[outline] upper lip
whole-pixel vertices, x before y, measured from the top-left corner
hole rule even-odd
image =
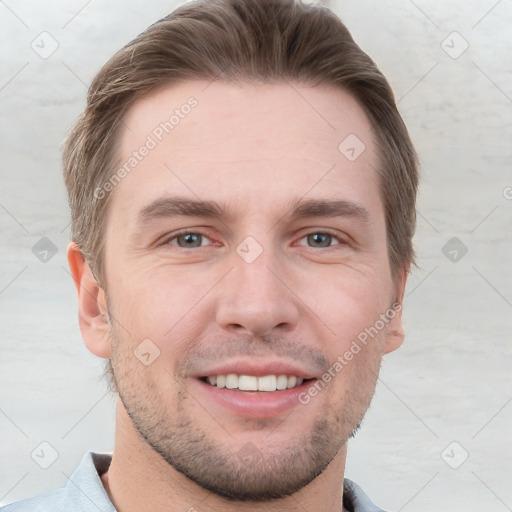
[[[200,372],[195,372],[190,375],[191,377],[200,378],[211,376],[233,374],[254,376],[258,377],[270,375],[281,375],[294,376],[305,379],[316,378],[313,370],[293,363],[281,360],[263,360],[258,362],[253,359],[249,360],[234,360],[201,369]]]

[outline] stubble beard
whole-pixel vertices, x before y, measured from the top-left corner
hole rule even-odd
[[[227,442],[221,442],[210,432],[221,429],[212,416],[207,418],[213,429],[200,428],[187,411],[187,406],[195,402],[182,380],[169,374],[169,378],[173,383],[174,396],[170,397],[156,386],[148,369],[136,359],[131,349],[126,350],[129,340],[121,340],[114,327],[111,332],[112,354],[106,372],[110,381],[110,388],[117,393],[140,438],[158,454],[173,468],[203,488],[231,501],[264,502],[283,498],[293,494],[307,485],[323,472],[351,436],[357,431],[373,395],[381,358],[372,358],[371,367],[364,368],[364,375],[359,374],[360,381],[349,391],[350,397],[346,400],[342,411],[334,399],[324,400],[323,412],[318,412],[308,433],[291,434],[286,443],[272,447],[273,432],[270,428],[264,443],[248,443],[235,449]],[[257,426],[249,420],[247,424],[258,428],[258,438],[262,438],[260,430],[266,426],[264,420]],[[295,419],[307,414],[307,406],[300,405],[301,409]],[[285,418],[283,423],[290,427],[297,425],[297,419],[290,421]],[[272,427],[283,436],[284,425]],[[233,444],[241,444],[233,434]],[[327,388],[323,393],[330,393]]]

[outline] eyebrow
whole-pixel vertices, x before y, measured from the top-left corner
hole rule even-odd
[[[164,197],[154,201],[142,209],[139,213],[139,223],[145,224],[153,220],[178,216],[217,218],[228,220],[236,218],[238,212],[231,206],[210,200],[199,200],[176,197]],[[280,220],[287,219],[285,223],[295,219],[301,219],[317,217],[347,217],[356,219],[365,223],[369,222],[369,213],[364,207],[353,202],[345,200],[311,199],[306,200],[300,198],[290,201],[287,212]]]
[[[156,200],[145,207],[139,213],[139,221],[145,223],[152,220],[177,216],[202,217],[215,217],[229,219],[235,217],[235,212],[232,208],[215,201],[205,200],[195,200],[177,197],[165,197]]]
[[[314,200],[316,199],[304,200],[298,199],[290,202],[289,212],[284,216],[294,219],[299,219],[317,217],[346,217],[358,219],[366,223],[370,220],[369,212],[362,206],[347,200]]]

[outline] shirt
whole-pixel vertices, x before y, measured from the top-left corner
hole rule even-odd
[[[100,453],[88,452],[82,459],[79,465],[71,475],[65,487],[44,493],[1,507],[0,512],[117,512],[105,490],[100,477],[109,467],[113,455],[106,453]],[[385,512],[373,504],[360,487],[349,479],[344,479],[344,493],[343,497],[345,507],[352,512]]]

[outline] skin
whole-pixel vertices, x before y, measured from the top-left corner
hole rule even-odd
[[[210,365],[234,359],[258,363],[280,360],[298,365],[317,378],[350,348],[352,342],[396,301],[401,302],[408,273],[402,271],[394,282],[388,260],[384,211],[375,170],[378,165],[371,125],[362,109],[348,93],[329,86],[303,87],[296,84],[234,84],[191,81],[162,88],[138,100],[127,113],[119,147],[120,166],[142,145],[154,128],[193,95],[199,104],[113,189],[105,236],[105,281],[101,288],[73,243],[67,256],[78,289],[80,326],[87,348],[98,357],[111,358],[121,398],[117,404],[115,445],[112,464],[101,480],[119,512],[163,510],[168,511],[214,511],[245,510],[324,512],[343,509],[342,491],[347,439],[361,421],[372,397],[382,356],[398,347],[404,339],[399,311],[306,406],[298,402],[281,414],[253,416],[236,414],[205,394],[195,376]],[[218,201],[235,211],[233,218],[162,216],[140,225],[140,212],[155,200],[168,196]],[[351,216],[290,218],[290,200],[347,200],[367,210],[367,221]],[[367,147],[355,161],[349,161],[337,147],[350,134],[355,134]],[[248,235],[255,239],[263,251],[251,264],[245,261],[235,250]],[[161,351],[154,361],[146,367],[133,352],[147,338]],[[185,248],[177,233],[184,229],[201,234],[195,247]],[[250,448],[249,460],[239,457]],[[311,238],[317,232],[333,236]]]

